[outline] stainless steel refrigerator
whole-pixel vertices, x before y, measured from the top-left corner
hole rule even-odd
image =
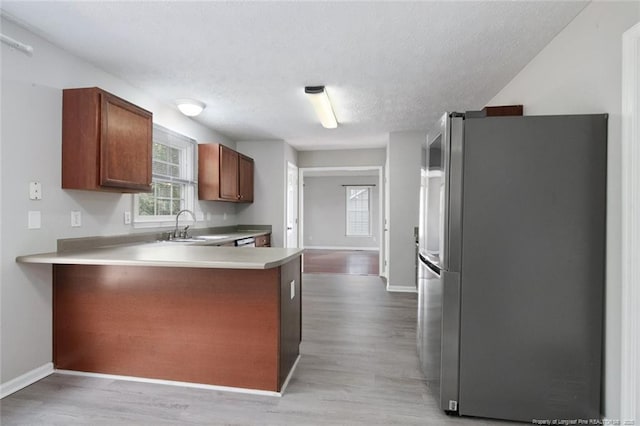
[[[607,115],[483,117],[476,113],[446,113],[428,137],[424,164],[419,253],[418,353],[425,378],[436,392],[442,410],[462,415],[525,421],[600,419],[604,304]]]

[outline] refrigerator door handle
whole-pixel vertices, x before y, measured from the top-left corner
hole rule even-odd
[[[441,273],[441,267],[438,266],[425,257],[421,254],[419,254],[419,258],[422,263],[426,266],[434,273],[439,277],[440,277]]]

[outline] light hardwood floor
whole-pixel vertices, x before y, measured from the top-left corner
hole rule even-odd
[[[387,293],[380,278],[369,276],[332,275],[312,274],[303,277],[303,338],[300,361],[283,398],[261,396],[142,383],[54,374],[2,400],[0,408],[0,420],[3,426],[21,424],[115,424],[300,425],[506,425],[511,423],[445,416],[439,409],[419,370],[415,346],[416,294]]]
[[[350,250],[331,250],[305,249],[303,257],[304,269],[304,273],[328,273],[358,275],[379,275],[379,251]]]

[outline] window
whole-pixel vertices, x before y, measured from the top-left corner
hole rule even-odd
[[[166,221],[168,225],[174,223],[175,215],[182,209],[194,210],[195,200],[196,170],[195,166],[196,158],[195,154],[197,145],[196,141],[157,125],[153,126],[152,181],[152,193],[137,194],[134,198],[135,223],[139,226],[162,226]]]
[[[371,191],[371,187],[359,186],[346,186],[346,236],[371,236],[371,211],[370,207]]]

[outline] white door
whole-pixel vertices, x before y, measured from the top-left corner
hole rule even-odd
[[[288,162],[287,175],[287,190],[286,223],[286,238],[285,247],[296,248],[298,247],[298,173],[298,167]]]

